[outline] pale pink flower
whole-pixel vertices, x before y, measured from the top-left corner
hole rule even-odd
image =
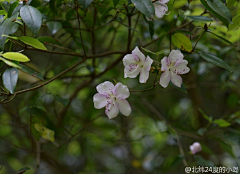
[[[195,142],[190,146],[189,147],[192,154],[195,154],[201,151],[202,149],[201,144],[199,142]]]
[[[183,54],[178,50],[172,50],[169,55],[168,57],[164,57],[161,61],[161,71],[164,71],[161,76],[160,81],[160,85],[164,87],[165,88],[167,87],[170,81],[176,86],[179,87],[181,87],[182,83],[182,79],[180,75],[178,74],[185,74],[189,72],[190,70],[191,69],[187,67],[188,62],[187,60],[183,60]]]
[[[168,3],[169,0],[158,0],[160,1],[155,1],[157,2],[153,3],[155,8],[155,13],[156,17],[161,18],[166,14],[168,10],[168,6],[165,4]]]
[[[121,113],[126,116],[129,116],[131,112],[131,107],[126,99],[127,98],[130,96],[129,88],[121,83],[117,83],[114,87],[113,83],[106,81],[106,82],[99,84],[96,88],[98,92],[99,93],[95,94],[93,98],[94,106],[96,109],[100,109],[104,107],[106,108],[105,111],[106,115],[111,119],[117,116],[120,110]]]
[[[138,47],[134,47],[136,48],[132,51],[132,54],[127,54],[123,59],[123,63],[125,67],[124,70],[124,76],[125,78],[129,77],[130,78],[135,78],[140,72],[140,77],[139,79],[140,83],[146,83],[146,82],[149,77],[149,73],[151,66],[151,65],[153,62],[153,61],[149,56],[145,57],[145,55],[140,51]]]

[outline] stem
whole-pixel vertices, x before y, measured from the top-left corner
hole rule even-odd
[[[125,6],[127,12],[128,24],[129,28],[128,29],[128,39],[127,48],[127,52],[131,51],[130,50],[132,37],[131,39],[131,15],[128,10],[127,6]]]
[[[190,52],[186,55],[183,57],[185,58],[192,53],[193,53],[197,45],[201,38],[204,34],[206,32],[205,29],[198,39],[195,44],[192,50],[190,51],[192,52]]]
[[[20,91],[15,92],[14,94],[17,94],[15,95],[20,94],[26,92],[31,91],[35,89],[37,89],[46,85],[53,81],[59,77],[73,69],[79,65],[86,61],[86,56],[85,58],[71,67],[63,71],[57,75],[46,82],[44,83],[31,88],[22,90]]]
[[[78,24],[79,28],[79,32],[82,45],[84,54],[84,57],[87,57],[85,48],[84,47],[82,35],[81,30],[81,28],[80,25],[81,27],[80,22],[80,16],[78,10],[78,2],[79,1],[75,0],[75,6],[77,14]]]

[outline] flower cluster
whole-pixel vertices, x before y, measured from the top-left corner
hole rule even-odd
[[[117,83],[114,87],[113,83],[107,81],[98,85],[97,88],[98,93],[94,95],[93,99],[95,108],[100,109],[104,107],[106,108],[105,111],[106,115],[111,119],[117,116],[120,111],[124,116],[129,116],[131,112],[131,107],[126,99],[130,96],[129,88],[121,83]],[[190,70],[187,66],[188,63],[187,60],[183,60],[184,56],[179,50],[172,50],[168,57],[164,57],[161,61],[161,71],[163,72],[160,78],[159,84],[165,88],[167,87],[170,81],[176,86],[181,87],[182,83],[182,79],[180,75],[188,73]],[[149,77],[149,72],[153,61],[148,55],[147,57],[140,51],[138,47],[135,47],[131,54],[125,55],[123,59],[123,65],[125,66],[124,71],[124,77],[135,78],[140,74],[139,81],[141,83],[146,83]],[[167,2],[167,0],[162,0],[162,2]]]

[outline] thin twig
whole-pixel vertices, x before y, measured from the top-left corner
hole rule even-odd
[[[82,45],[85,59],[87,57],[85,48],[83,43],[82,32],[81,34],[81,29],[80,25],[81,27],[80,22],[80,16],[78,10],[78,2],[79,1],[75,0],[75,6],[77,15],[79,30],[80,38]]]
[[[186,161],[184,152],[180,139],[178,134],[176,134],[177,141],[180,153],[183,158],[182,161],[184,166],[187,167],[188,165],[187,161]]]

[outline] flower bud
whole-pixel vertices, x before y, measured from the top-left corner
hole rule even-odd
[[[192,154],[195,154],[201,151],[202,149],[201,144],[199,142],[195,142],[190,146],[189,147]]]

